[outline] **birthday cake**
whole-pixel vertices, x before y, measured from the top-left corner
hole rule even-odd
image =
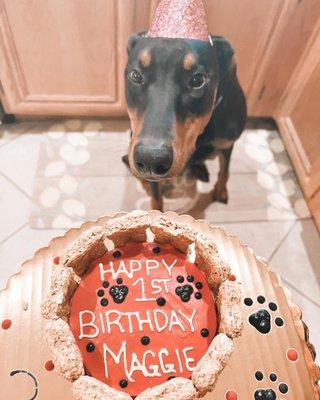
[[[158,399],[162,400],[179,399],[190,400],[204,395],[213,389],[234,348],[234,339],[240,335],[242,330],[241,299],[239,286],[226,263],[220,258],[217,247],[202,233],[197,233],[191,226],[176,221],[161,214],[151,220],[147,212],[133,212],[122,216],[111,219],[102,227],[93,227],[67,246],[62,254],[55,259],[50,290],[42,306],[42,314],[48,321],[46,327],[46,339],[56,370],[73,384],[73,394],[76,399],[109,399],[122,400],[134,398],[141,400]]]

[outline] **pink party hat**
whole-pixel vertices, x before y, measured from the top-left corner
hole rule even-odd
[[[148,33],[148,37],[178,38],[185,39],[194,39],[204,41],[210,41],[208,32],[204,5],[202,0],[161,0],[156,10],[155,15]]]

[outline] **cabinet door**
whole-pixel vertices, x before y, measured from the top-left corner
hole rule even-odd
[[[249,114],[253,116],[254,112],[253,106],[254,100],[252,94],[252,85],[260,69],[261,61],[265,54],[268,47],[269,41],[277,23],[286,0],[261,0],[257,1],[247,0],[204,0],[207,13],[209,32],[226,37],[231,43],[234,48],[238,67],[238,74],[240,82],[245,92],[247,99]]]
[[[297,65],[296,70],[290,81],[284,102],[277,112],[277,120],[287,148],[293,162],[303,190],[307,198],[310,198],[320,186],[320,106],[319,101],[320,97],[320,18],[310,40],[306,45],[306,50],[301,58],[301,62]]]
[[[65,115],[116,115],[125,114],[123,82],[123,72],[126,59],[126,45],[128,36],[133,30],[133,15],[134,1],[128,0],[44,0],[0,0],[0,77],[2,85],[2,99],[7,112],[22,115],[26,114]]]
[[[320,0],[299,1],[295,0],[290,0],[285,3],[274,31],[269,41],[267,51],[260,63],[258,72],[253,83],[251,95],[252,96],[251,105],[255,115],[260,115],[273,116],[275,111],[281,103],[281,100],[289,81],[304,51],[319,18],[320,12]]]

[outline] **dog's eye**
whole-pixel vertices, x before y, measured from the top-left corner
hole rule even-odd
[[[135,84],[140,84],[140,85],[142,84],[144,80],[142,75],[136,70],[132,70],[130,74],[130,75],[132,82],[137,83]]]
[[[205,75],[198,73],[191,78],[189,83],[190,87],[195,88],[199,88],[203,87],[206,82],[206,78]]]

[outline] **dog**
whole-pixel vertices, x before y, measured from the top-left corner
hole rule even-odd
[[[180,175],[188,168],[196,178],[205,181],[209,181],[209,174],[204,161],[218,156],[220,168],[217,181],[212,191],[212,201],[228,203],[228,192],[227,188],[230,160],[234,144],[244,129],[247,113],[245,96],[238,80],[233,48],[224,37],[210,35],[210,42],[186,39],[149,38],[142,34],[130,36],[127,49],[128,59],[125,71],[125,92],[128,112],[131,122],[131,138],[128,153],[123,159],[151,196],[151,207],[162,211],[163,205],[161,190],[161,183]]]

